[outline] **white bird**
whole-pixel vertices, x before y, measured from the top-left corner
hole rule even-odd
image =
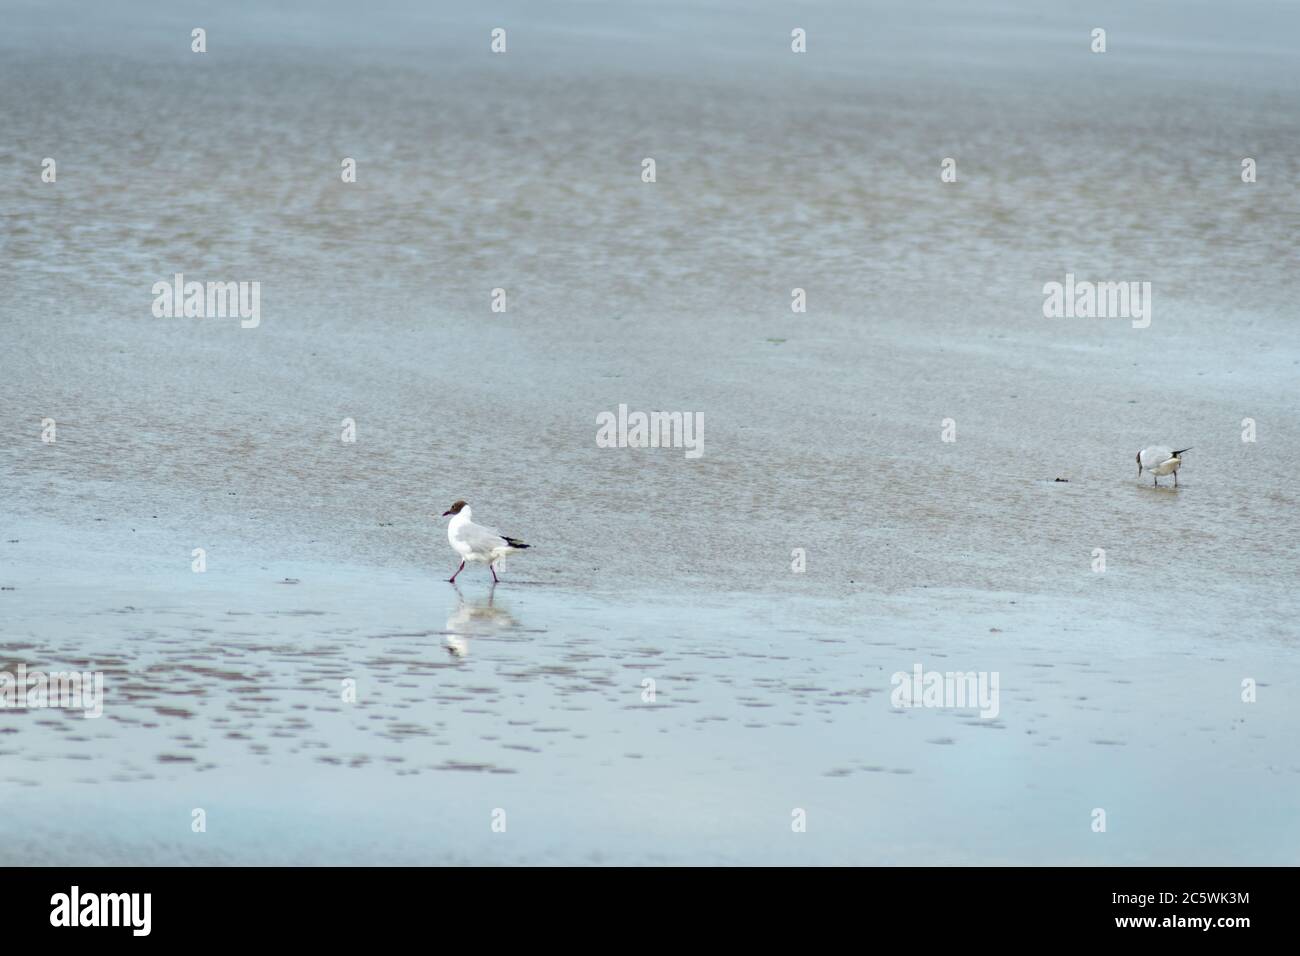
[[[504,556],[514,551],[531,547],[517,539],[502,535],[494,529],[473,523],[471,519],[471,509],[464,500],[457,500],[442,516],[453,516],[448,525],[448,540],[452,547],[462,558],[460,566],[449,580],[452,584],[467,562],[483,562],[488,564],[495,584],[499,581],[494,567]]]
[[[1191,447],[1180,450],[1173,450],[1167,446],[1151,446],[1141,450],[1137,454],[1136,461],[1138,465],[1138,478],[1145,468],[1153,473],[1153,484],[1158,486],[1158,476],[1174,475],[1174,486],[1177,487],[1177,472],[1182,463],[1181,455]]]

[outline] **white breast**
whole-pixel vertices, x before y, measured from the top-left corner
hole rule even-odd
[[[469,521],[468,508],[464,508],[461,512],[451,518],[447,527],[447,535],[449,543],[456,552],[463,558],[468,560],[473,558],[473,550],[469,543],[459,536],[462,526]]]

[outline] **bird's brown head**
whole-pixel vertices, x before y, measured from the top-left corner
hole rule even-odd
[[[459,513],[459,512],[468,505],[464,500],[458,500],[441,516],[455,515]]]

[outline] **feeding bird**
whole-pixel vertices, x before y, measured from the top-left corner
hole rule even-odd
[[[1138,452],[1136,457],[1139,478],[1145,468],[1153,474],[1153,485],[1158,486],[1158,476],[1174,475],[1174,486],[1177,487],[1177,472],[1182,463],[1182,455],[1191,447],[1180,450],[1172,450],[1167,446],[1150,446]]]
[[[462,558],[460,566],[449,580],[452,584],[468,562],[480,562],[487,563],[491,571],[494,583],[499,582],[494,566],[505,556],[511,552],[531,547],[520,540],[502,535],[494,529],[473,523],[471,519],[471,509],[464,500],[457,500],[442,516],[452,516],[448,526],[448,540],[452,547]]]

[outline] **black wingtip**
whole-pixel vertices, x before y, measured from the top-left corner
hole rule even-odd
[[[519,540],[505,536],[503,536],[508,545],[512,548],[517,549],[526,549],[531,546]]]

